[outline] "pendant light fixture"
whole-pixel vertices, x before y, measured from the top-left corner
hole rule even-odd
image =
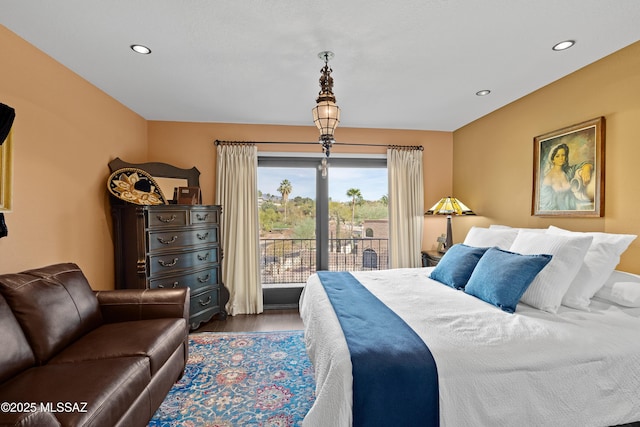
[[[327,51],[323,51],[318,54],[319,59],[324,60],[325,64],[321,71],[321,75],[319,82],[321,90],[316,101],[316,105],[312,110],[314,122],[320,131],[319,141],[327,158],[329,157],[332,145],[335,141],[334,132],[340,121],[340,108],[335,104],[336,99],[333,93],[333,79],[331,76],[332,70],[328,65],[328,61],[334,57],[333,52]]]

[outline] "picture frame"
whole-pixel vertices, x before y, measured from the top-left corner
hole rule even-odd
[[[194,205],[201,204],[201,192],[200,187],[177,187],[175,190],[174,198],[177,202],[177,204]]]
[[[593,119],[534,137],[533,144],[533,173],[532,216],[595,217],[604,216],[605,117],[598,117]]]
[[[0,141],[0,212],[11,212],[12,208],[12,189],[13,167],[12,138],[12,131],[10,131],[7,137],[4,141]]]

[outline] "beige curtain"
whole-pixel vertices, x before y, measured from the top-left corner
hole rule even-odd
[[[424,208],[423,173],[422,150],[390,148],[387,151],[387,159],[389,194],[390,257],[390,268],[421,267],[421,247],[423,231]]]
[[[221,232],[223,252],[222,269],[223,282],[230,292],[230,298],[226,308],[229,315],[263,313],[263,299],[259,269],[259,234],[257,200],[257,146],[243,144],[241,145],[218,145],[217,150],[216,204],[222,205]]]

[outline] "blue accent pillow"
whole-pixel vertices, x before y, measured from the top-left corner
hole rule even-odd
[[[489,248],[474,247],[462,244],[455,244],[450,247],[438,263],[434,270],[430,273],[430,278],[456,289],[463,289],[471,276],[474,269],[485,252]]]
[[[494,247],[487,250],[476,266],[464,290],[467,293],[498,307],[509,314],[515,312],[516,306],[524,293],[536,276],[551,260],[552,256],[547,254],[525,255],[507,251]]]

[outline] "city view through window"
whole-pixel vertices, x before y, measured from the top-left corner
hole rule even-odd
[[[258,206],[259,210],[261,279],[265,287],[296,284],[303,285],[309,276],[316,271],[316,249],[325,246],[329,253],[328,270],[335,271],[375,270],[388,268],[388,211],[387,168],[333,168],[329,175],[329,199],[318,203],[328,203],[329,223],[328,243],[318,246],[316,239],[316,171],[312,168],[292,168],[258,167]]]

